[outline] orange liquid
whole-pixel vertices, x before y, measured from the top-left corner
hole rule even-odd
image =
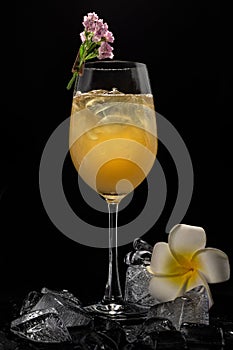
[[[72,161],[76,169],[85,182],[105,198],[112,201],[117,201],[122,198],[130,192],[142,182],[148,174],[154,163],[157,152],[157,137],[144,129],[131,124],[115,123],[110,123],[97,126],[84,133],[74,142],[70,146],[70,152]]]

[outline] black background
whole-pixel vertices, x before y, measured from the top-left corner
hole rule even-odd
[[[101,298],[107,277],[108,249],[91,248],[72,241],[59,231],[50,220],[41,201],[39,186],[39,168],[41,156],[47,140],[58,125],[70,115],[72,92],[65,89],[71,75],[71,68],[80,44],[79,33],[83,30],[82,21],[85,14],[95,11],[107,23],[114,36],[114,58],[147,63],[157,111],[170,121],[182,137],[190,153],[194,170],[194,190],[190,205],[182,223],[204,227],[207,235],[207,245],[221,249],[227,253],[233,267],[232,240],[232,172],[231,168],[232,112],[232,57],[231,53],[232,35],[229,9],[222,2],[202,1],[176,1],[172,0],[144,1],[65,1],[52,0],[47,2],[21,2],[15,5],[16,17],[15,26],[16,48],[12,50],[12,34],[7,34],[6,43],[10,49],[4,56],[6,63],[1,72],[6,77],[2,102],[1,133],[0,215],[1,231],[0,239],[1,293],[5,295],[24,295],[31,290],[39,290],[45,286],[52,289],[68,289],[85,302]],[[175,201],[177,188],[177,177],[175,167],[166,149],[161,144],[158,154],[158,159],[166,175],[168,194],[166,205],[158,221],[142,238],[153,245],[158,241],[167,241],[165,229]],[[84,219],[108,225],[107,215],[96,213],[90,216],[84,202],[81,206],[77,192],[77,176],[67,156],[64,167],[64,186],[71,205],[79,210]],[[222,312],[232,307],[233,287],[231,280],[210,287],[214,295],[216,311]],[[119,225],[139,214],[145,202],[147,186],[144,182],[135,192],[131,206],[119,215]],[[123,260],[125,254],[132,249],[132,244],[119,248],[121,278],[124,285],[124,267]]]

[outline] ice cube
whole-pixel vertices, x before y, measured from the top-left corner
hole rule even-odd
[[[154,332],[169,331],[174,331],[175,329],[171,321],[162,317],[156,317],[154,318],[150,318],[145,321],[144,322],[143,327],[147,333],[148,334]]]
[[[25,299],[23,301],[20,311],[20,315],[26,314],[26,313],[31,311],[32,307],[35,306],[40,299],[42,295],[42,294],[36,291],[32,291],[30,292],[29,292]]]
[[[126,322],[126,324],[122,326],[124,330],[126,336],[126,340],[130,343],[134,343],[138,338],[143,329],[143,324],[142,322],[138,323],[139,322],[133,323],[130,322],[128,325]]]
[[[35,342],[50,343],[58,343],[69,342],[71,341],[71,337],[66,326],[65,325],[57,311],[53,308],[47,308],[49,309],[42,310],[32,311],[11,322],[11,331],[21,337]]]
[[[145,241],[139,238],[136,238],[133,242],[133,250],[126,254],[126,255],[124,260],[127,265],[148,265],[150,264],[153,248],[152,246]]]
[[[129,266],[126,271],[125,292],[125,301],[138,304],[148,308],[152,306],[157,304],[158,302],[149,292],[149,283],[152,276],[147,270],[145,266],[136,265],[134,266]]]
[[[217,327],[203,324],[188,323],[184,323],[181,327],[180,331],[185,338],[187,343],[189,346],[200,345],[224,345],[223,335],[221,329]]]
[[[143,250],[139,251],[132,251],[128,253],[125,257],[125,263],[128,265],[150,265],[151,257],[151,252]]]
[[[152,252],[153,250],[153,246],[152,246],[145,241],[140,238],[136,238],[133,243],[133,248],[136,250],[140,250]]]
[[[133,324],[128,324],[123,326],[123,328],[126,334],[126,338],[129,343],[134,343],[136,340],[141,339],[145,339],[145,337],[154,333],[158,334],[160,331],[176,330],[170,321],[163,318],[150,318],[144,322]]]
[[[31,311],[41,310],[53,307],[57,311],[60,316],[66,327],[82,326],[86,326],[90,323],[92,319],[88,313],[81,307],[79,301],[69,294],[52,292],[47,291],[32,309]],[[45,288],[43,291],[45,292]]]
[[[84,108],[72,114],[70,121],[69,145],[70,148],[84,133],[85,133],[95,128],[98,121],[99,120],[94,113],[85,108]]]
[[[155,126],[155,111],[147,106],[142,104],[142,100],[138,103],[133,103],[131,99],[129,102],[124,94],[120,100],[118,94],[116,98],[112,103],[109,99],[97,97],[96,101],[94,98],[86,107],[94,115],[98,117],[101,124],[118,123],[126,123],[136,125],[145,129],[152,132],[156,133]],[[151,130],[151,125],[153,125],[153,130]]]
[[[147,315],[148,319],[152,317],[163,317],[171,321],[176,330],[180,330],[181,325],[187,322],[199,324],[209,325],[209,303],[207,294],[206,290],[204,286],[199,286],[187,292],[182,296],[168,302],[158,304],[151,307]]]
[[[71,302],[71,303],[76,305],[81,306],[81,301],[77,298],[70,292],[69,291],[64,289],[65,290],[60,291],[52,290],[45,287],[43,287],[41,291],[42,295],[43,294],[49,293],[54,295],[59,296],[62,298],[67,300],[67,302]]]

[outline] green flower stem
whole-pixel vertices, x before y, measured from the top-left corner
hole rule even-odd
[[[72,86],[75,81],[77,76],[78,76],[78,72],[76,70],[73,74],[72,78],[70,79],[69,83],[68,83],[66,88],[68,89],[66,90],[70,90]]]
[[[70,90],[78,75],[82,75],[83,69],[83,64],[84,66],[86,60],[92,59],[98,56],[98,49],[97,49],[101,42],[95,43],[91,42],[90,37],[90,39],[83,43],[80,47],[79,51],[72,69],[73,73],[73,75],[71,79],[67,85],[67,90]]]
[[[70,90],[78,75],[80,75],[81,72],[82,74],[82,68],[85,62],[85,57],[87,53],[87,50],[84,45],[83,47],[82,44],[80,48],[74,64],[72,69],[73,73],[73,75],[68,84],[67,85],[67,90]]]

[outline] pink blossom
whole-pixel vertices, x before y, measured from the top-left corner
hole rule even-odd
[[[80,38],[82,42],[74,63],[72,69],[73,75],[67,86],[67,89],[70,89],[75,80],[78,76],[82,74],[85,61],[95,58],[102,59],[108,58],[112,59],[114,55],[113,54],[113,47],[108,43],[113,43],[115,39],[112,33],[108,29],[108,24],[101,19],[99,19],[98,15],[94,12],[91,12],[84,16],[82,23],[84,27],[84,31],[80,33]]]
[[[86,38],[85,33],[85,31],[84,31],[80,33],[80,36],[82,43],[85,42]]]
[[[106,41],[112,43],[114,42],[114,37],[112,32],[108,31],[107,31],[104,37],[105,37]]]
[[[104,38],[106,34],[108,31],[108,27],[107,23],[103,23],[103,20],[98,20],[96,23],[96,24],[93,37],[92,40],[94,42],[98,42],[103,38]]]
[[[80,37],[82,42],[83,42],[87,39],[85,33],[88,32],[93,34],[91,41],[96,42],[96,43],[101,41],[102,40],[113,43],[114,41],[113,33],[108,30],[108,26],[107,22],[103,23],[103,20],[99,18],[97,14],[93,12],[94,13],[88,13],[88,15],[84,17],[83,23],[84,27],[84,32],[80,33]]]
[[[99,19],[98,15],[94,12],[92,13],[88,13],[88,15],[86,16],[84,16],[83,24],[85,28],[85,30],[89,32],[93,32],[95,29],[96,23]]]
[[[113,52],[112,54],[113,49],[108,43],[104,41],[105,42],[102,42],[98,50],[98,59],[102,59],[111,58],[109,59],[113,58]]]

